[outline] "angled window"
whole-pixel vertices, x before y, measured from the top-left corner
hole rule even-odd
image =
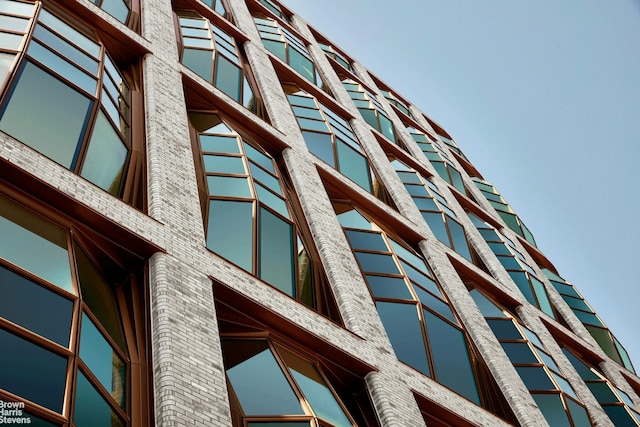
[[[47,425],[65,423],[68,408],[75,402],[70,420],[78,426],[109,425],[115,426],[142,425],[142,420],[132,418],[131,406],[142,400],[146,384],[131,384],[145,377],[139,366],[144,366],[145,326],[128,323],[134,320],[133,310],[144,310],[143,306],[133,308],[132,297],[145,299],[143,281],[139,275],[113,269],[113,259],[103,266],[108,256],[99,248],[85,245],[67,230],[0,196],[0,229],[4,238],[0,248],[0,337],[4,348],[0,355],[0,389],[18,396],[25,403],[27,412],[48,413],[42,409],[51,410],[56,415],[46,415]],[[113,275],[125,278],[118,283],[106,279],[105,268]],[[141,319],[147,315],[143,312],[134,315]],[[72,363],[76,356],[79,363]]]
[[[394,143],[398,142],[396,136],[394,127],[391,121],[376,97],[367,90],[359,83],[350,79],[346,79],[341,81],[349,95],[360,112],[363,118],[369,125],[383,134],[387,138]]]
[[[496,189],[493,185],[477,177],[473,177],[472,180],[485,197],[494,208],[509,228],[525,239],[532,245],[536,247],[535,239],[529,230],[505,200]]]
[[[127,80],[110,57],[104,46],[93,38],[81,33],[65,22],[37,4],[6,1],[15,15],[2,15],[4,26],[12,31],[4,34],[0,56],[2,77],[8,76],[9,86],[4,88],[5,95],[0,110],[0,130],[8,134],[114,195],[129,199],[137,191],[133,188],[142,178],[135,178],[131,173],[141,166],[130,160],[132,148],[131,128],[131,89]],[[28,29],[28,20],[33,17],[37,21],[31,35],[25,33]]]
[[[587,330],[605,353],[615,361],[629,370],[636,373],[627,352],[587,302],[577,290],[574,285],[552,272],[546,268],[541,269],[552,285],[553,285],[576,316],[583,324]]]
[[[245,70],[246,65],[234,38],[219,28],[209,20],[189,12],[179,12],[180,29],[182,37],[182,47],[181,62],[187,67],[245,107],[253,112],[257,112],[256,98],[247,78]]]
[[[99,7],[122,23],[126,25],[132,26],[136,26],[139,24],[130,22],[135,19],[131,12],[132,6],[132,0],[90,0]]]
[[[380,91],[383,95],[389,102],[389,103],[397,108],[401,111],[408,116],[410,116],[409,109],[407,103],[394,94],[391,90],[380,89]]]
[[[309,151],[321,159],[366,190],[372,194],[373,188],[369,163],[360,144],[347,121],[343,119],[306,92],[293,88],[284,88],[291,92],[287,96],[302,132]]]
[[[260,147],[249,142],[228,126],[216,114],[190,113],[191,124],[197,131],[197,151],[201,155],[196,161],[202,173],[201,190],[207,195],[203,197],[203,210],[206,229],[206,244],[209,249],[263,280],[288,295],[326,314],[334,313],[332,295],[323,284],[325,280],[318,260],[313,255],[309,246],[304,244],[305,239],[293,216],[291,203],[288,199],[279,170],[273,158]]]
[[[337,62],[344,68],[350,71],[353,71],[349,60],[339,51],[328,42],[319,42],[318,43],[325,54],[333,59]]]
[[[448,206],[447,202],[438,191],[434,184],[419,173],[398,160],[394,159],[391,163],[425,220],[436,237],[442,242],[457,252],[471,262],[473,262],[473,260],[468,242],[466,238],[463,226],[459,222],[455,214]]]
[[[473,289],[469,292],[501,345],[549,424],[555,426],[579,427],[592,425],[590,421],[585,408],[555,362],[547,352],[536,334],[518,322],[508,311],[504,310],[496,305],[477,289]]]
[[[280,59],[291,66],[297,72],[317,86],[322,87],[323,83],[317,71],[309,53],[303,41],[282,25],[276,21],[270,18],[255,17],[254,20],[260,34],[264,47]]]
[[[512,241],[497,231],[494,227],[483,221],[472,213],[468,215],[490,248],[507,271],[514,282],[529,302],[554,319],[556,318],[554,311],[543,283],[536,275],[533,269],[526,261],[524,257],[515,247]]]
[[[601,406],[616,426],[640,426],[640,413],[627,394],[608,380],[595,368],[582,360],[572,352],[566,348],[562,347],[564,353],[580,376],[585,382],[592,393]]]
[[[399,239],[392,237],[371,222],[349,204],[334,202],[335,210],[375,302],[377,309],[398,359],[479,405],[481,400],[468,343],[464,331],[435,278],[423,258]]]
[[[204,3],[221,16],[226,17],[224,18],[229,18],[229,15],[227,10],[223,2],[223,0],[203,0],[203,4]]]
[[[265,7],[272,13],[282,19],[286,21],[289,21],[288,17],[283,13],[281,8],[280,6],[276,1],[272,0],[258,0],[259,3]]]
[[[445,180],[463,194],[467,194],[460,172],[456,168],[451,161],[445,150],[441,147],[439,143],[433,140],[426,134],[411,127],[407,127],[407,129],[426,157],[436,170],[441,178]]]

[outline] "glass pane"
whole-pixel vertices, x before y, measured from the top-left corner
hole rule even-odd
[[[209,50],[183,48],[182,63],[187,67],[203,78],[207,81],[211,82],[213,67],[213,51]]]
[[[215,81],[215,86],[234,99],[239,103],[241,99],[241,85],[243,76],[242,71],[239,67],[218,53],[216,56]]]
[[[398,359],[425,374],[431,376],[424,343],[420,319],[418,315],[416,304],[402,304],[386,302],[376,302],[377,309],[388,336]]]
[[[252,234],[253,222],[253,202],[224,201],[220,200],[210,200],[209,205],[209,211],[207,231],[207,247],[221,256],[236,264],[247,271],[252,272],[252,261],[253,241]]]
[[[552,318],[556,318],[550,301],[549,300],[548,295],[544,286],[540,281],[535,278],[536,277],[531,276],[530,278],[533,285],[534,291],[538,300],[539,304],[541,310]]]
[[[369,166],[366,157],[354,150],[339,139],[337,141],[337,148],[339,169],[343,174],[363,188],[368,192],[372,192]]]
[[[505,342],[501,344],[503,348],[507,354],[511,362],[515,364],[536,364],[541,363],[535,356],[531,349],[527,343],[511,343]]]
[[[355,255],[360,264],[362,272],[375,272],[399,275],[400,273],[394,260],[391,255],[369,253],[355,252]]]
[[[272,158],[266,155],[259,151],[251,145],[244,142],[244,146],[247,157],[250,159],[275,175],[276,172]]]
[[[32,343],[0,329],[0,341],[2,345],[2,351],[0,351],[0,387],[59,413],[62,412],[67,370],[67,359],[50,352]]]
[[[328,126],[324,120],[318,120],[310,119],[299,117],[297,117],[297,120],[301,129],[305,129],[314,131],[325,132],[329,132],[330,130]]]
[[[66,23],[50,13],[44,8],[40,13],[38,20],[41,22],[54,29],[68,40],[72,40],[77,45],[88,52],[95,57],[98,57],[100,50],[100,46],[96,43]]]
[[[80,343],[80,357],[85,363],[107,391],[109,391],[119,405],[124,408],[125,402],[126,378],[126,366],[124,362],[113,350],[111,346],[88,317],[87,315],[83,313]]]
[[[334,395],[328,387],[316,368],[316,367],[284,349],[280,349],[280,352],[291,373],[308,401],[312,409],[318,417],[328,422],[337,427],[351,427],[352,425],[342,409]]]
[[[572,427],[569,421],[560,396],[559,394],[531,394],[550,426],[557,427]],[[585,427],[590,425],[588,423]],[[582,427],[582,425],[578,426]]]
[[[424,211],[431,211],[440,212],[440,208],[436,204],[433,198],[429,197],[420,197],[414,196],[413,200],[419,210]],[[414,193],[419,192],[429,195],[422,184],[418,186],[414,185],[405,185],[405,188],[412,190]],[[413,189],[421,189],[417,191]]]
[[[469,292],[475,302],[483,316],[488,317],[506,317],[503,311],[498,308],[497,306],[484,296],[481,292],[476,289],[474,289]]]
[[[124,423],[110,407],[84,375],[80,372],[78,372],[76,383],[76,397],[74,414],[73,414],[76,427],[124,427]]]
[[[363,118],[368,124],[374,128],[379,130],[376,111],[372,109],[364,108],[359,108],[359,110]],[[368,101],[364,102],[368,105],[369,103]]]
[[[374,296],[381,298],[390,298],[404,300],[412,300],[414,299],[408,288],[404,279],[391,277],[381,276],[366,275],[365,278]]]
[[[430,278],[425,275],[404,262],[400,261],[404,270],[409,278],[427,289],[438,296],[442,296],[442,294],[436,283]]]
[[[361,249],[388,252],[390,252],[381,234],[379,233],[369,233],[361,231],[351,230],[346,230],[345,233],[346,234],[350,244],[353,249]]]
[[[240,150],[238,145],[238,141],[236,137],[227,136],[207,135],[200,135],[200,139],[201,147],[203,152],[237,153],[239,154]]]
[[[232,387],[246,415],[289,415],[304,414],[299,401],[270,350],[264,341],[244,341],[228,340],[223,343],[223,353],[226,372]]]
[[[488,319],[487,322],[491,328],[495,335],[499,340],[518,340],[523,339],[523,336],[513,323],[513,321],[509,319],[500,320],[496,319]]]
[[[365,230],[371,229],[371,223],[355,209],[354,209],[338,214],[338,219],[340,223],[343,227],[357,228]]]
[[[289,46],[289,64],[297,71],[311,82],[316,83],[315,78],[315,69],[312,61],[297,50]]]
[[[618,397],[614,394],[609,385],[605,382],[589,382],[587,384],[590,390],[599,403],[611,403],[619,401]]]
[[[213,155],[207,155],[203,155],[205,171],[210,172],[222,173],[237,174],[246,174],[244,163],[242,157],[219,156]]]
[[[524,367],[516,367],[516,369],[522,379],[529,390],[556,390],[556,386],[552,383],[545,370],[541,367]]]
[[[267,40],[263,38],[262,41],[265,48],[271,52],[276,56],[285,62],[287,62],[287,57],[285,44],[281,41]]]
[[[102,0],[101,8],[111,15],[117,19],[122,23],[126,23],[129,13],[129,9],[125,1],[121,0]]]
[[[11,50],[19,50],[24,36],[21,34],[16,34],[10,33],[0,32],[0,47],[5,48]]]
[[[328,134],[304,131],[301,131],[309,151],[333,167],[335,166],[332,137]]]
[[[98,72],[99,62],[95,59],[80,50],[74,45],[61,38],[56,34],[39,24],[34,31],[34,37],[38,39],[43,44],[60,54],[95,76]],[[31,48],[29,50],[31,53]]]
[[[28,61],[22,71],[0,120],[0,129],[64,166],[70,168],[75,165],[77,146],[82,140],[92,101]],[[37,121],[33,121],[33,117],[38,117]]]
[[[425,220],[437,239],[441,242],[450,247],[451,245],[446,227],[444,223],[444,218],[442,213],[426,212],[422,212],[422,215]]]
[[[630,415],[626,408],[621,406],[603,406],[604,410],[616,427],[617,426],[631,426],[635,427],[637,424]],[[573,412],[572,410],[572,415],[574,415]]]
[[[6,53],[2,52],[0,55],[0,86],[4,82],[11,69],[15,56],[14,54]]]
[[[10,321],[26,328],[65,347],[68,347],[71,325],[73,302],[50,291],[3,267],[0,267],[0,311],[0,316]]]
[[[0,233],[3,237],[4,244],[0,244],[0,257],[1,257],[50,282],[69,292],[75,293],[73,287],[65,231],[47,222],[29,211],[0,198]],[[11,242],[10,246],[5,242]]]
[[[27,53],[34,59],[43,64],[63,77],[76,85],[91,95],[95,95],[97,82],[95,77],[86,73],[57,54],[48,49],[38,42],[34,40],[30,43]]]
[[[447,221],[451,235],[455,251],[471,262],[472,258],[463,227],[458,222],[448,219]]]
[[[293,226],[263,208],[260,208],[260,220],[259,243],[260,258],[259,259],[259,274],[262,279],[271,284],[290,296],[295,297],[294,244]]]
[[[91,140],[82,170],[81,175],[93,183],[112,194],[118,195],[124,166],[128,153],[128,149],[101,110],[97,117]]]
[[[458,322],[450,308],[448,304],[437,298],[430,293],[418,286],[412,285],[417,295],[420,302],[431,309],[449,320],[455,324],[458,324]]]
[[[480,400],[465,338],[463,333],[426,310],[423,310],[427,329],[427,333],[435,371],[434,376],[437,381],[466,397],[480,406]]]
[[[519,289],[528,301],[534,306],[539,307],[538,303],[535,297],[526,273],[520,271],[516,272],[508,271],[509,274]],[[508,257],[510,258],[500,258],[501,261],[505,259],[511,260],[515,262],[514,258]]]
[[[259,181],[267,187],[268,187],[277,194],[282,195],[282,191],[278,179],[265,171],[252,162],[249,162],[249,166],[251,174],[254,179]]]
[[[394,130],[393,126],[391,122],[388,118],[381,114],[379,114],[379,116],[381,131],[385,137],[386,136],[390,141],[396,142],[396,139]]]
[[[285,202],[283,198],[279,197],[264,187],[260,184],[256,182],[255,185],[255,189],[257,194],[257,198],[263,203],[282,215],[284,217],[290,219],[289,213]]]
[[[221,176],[207,176],[207,182],[210,195],[246,198],[251,198],[252,196],[249,186],[249,181],[245,178]]]
[[[33,12],[34,5],[29,3],[24,3],[13,1],[5,1],[0,2],[0,11],[15,14],[26,16],[31,16]]]

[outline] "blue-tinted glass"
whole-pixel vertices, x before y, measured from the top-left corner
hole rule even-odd
[[[100,50],[100,45],[99,45],[54,15],[49,12],[45,9],[42,9],[39,14],[38,21],[44,23],[48,26],[55,29],[59,33],[69,40],[73,40],[74,43],[95,57],[99,56]]]
[[[215,80],[215,86],[238,102],[240,102],[241,86],[243,76],[242,71],[238,66],[221,55],[217,53],[216,57]]]
[[[451,246],[449,239],[448,233],[444,221],[443,214],[439,212],[438,213],[430,212],[422,212],[422,215],[425,220],[437,239],[448,246]]]
[[[252,271],[253,225],[253,203],[232,201],[213,200],[209,201],[209,212],[207,230],[207,247],[220,255],[250,272]]]
[[[301,131],[309,151],[333,167],[335,166],[332,137],[328,134],[315,132]]]
[[[545,370],[541,367],[535,367],[521,366],[515,368],[529,390],[555,390],[556,386],[552,383]]]
[[[523,294],[527,300],[533,305],[537,307],[539,306],[537,301],[535,297],[526,273],[519,271],[516,272],[510,271],[509,274],[517,286]],[[510,256],[508,259],[514,260]],[[500,260],[505,259],[504,257]]]
[[[27,53],[34,59],[42,64],[46,64],[46,66],[91,95],[95,94],[97,81],[95,77],[86,73],[58,55],[54,53],[33,39],[29,46]]]
[[[396,172],[403,183],[407,184],[423,184],[420,178],[416,172],[412,171],[396,171]]]
[[[480,400],[466,342],[463,333],[426,310],[423,310],[435,373],[434,374],[436,380],[479,405]]]
[[[433,198],[429,197],[413,197],[413,200],[419,210],[424,211],[433,211],[439,213],[441,210],[435,202]],[[407,188],[411,187],[411,188],[415,187],[424,189],[426,194],[426,190],[423,185],[419,186],[409,185],[404,186]],[[424,219],[428,222],[426,218]]]
[[[69,59],[95,76],[98,72],[98,61],[95,59],[82,52],[73,45],[64,40],[46,28],[38,24],[34,32],[34,37],[38,39],[46,45]]]
[[[480,292],[476,289],[470,290],[470,294],[478,307],[483,316],[488,317],[500,317],[505,318],[506,316],[502,310],[498,308],[495,304],[488,299]]]
[[[124,427],[124,423],[116,414],[88,380],[82,372],[78,372],[76,383],[76,398],[74,414],[74,422],[77,427]]]
[[[438,207],[433,202],[431,194],[427,190],[423,184],[414,185],[406,184],[405,183],[405,187],[411,196],[427,198],[431,199],[431,201],[426,201],[414,199],[417,206],[418,204],[419,209],[423,206],[426,211],[430,209],[434,210],[438,210]],[[423,203],[427,205],[420,205],[419,203]]]
[[[213,67],[213,52],[210,50],[183,48],[182,63],[187,67],[206,80],[211,82]]]
[[[420,269],[423,274],[429,274],[429,270],[425,264],[425,262],[422,258],[398,243],[394,240],[390,239],[391,246],[396,254],[404,261]]]
[[[337,142],[337,147],[339,170],[346,176],[355,182],[369,192],[372,192],[369,167],[367,159],[361,154],[338,139]]]
[[[386,252],[390,252],[381,234],[379,233],[374,233],[352,230],[346,230],[345,232],[353,249],[361,249]]]
[[[203,157],[205,171],[218,173],[241,174],[246,174],[244,163],[241,157],[220,156],[204,154]]]
[[[63,346],[68,348],[73,306],[73,302],[50,291],[3,267],[0,267],[0,311],[0,316],[49,339]]]
[[[237,341],[229,340],[224,343],[225,366],[230,383],[246,415],[289,415],[304,414],[298,399],[287,380],[272,353],[264,341]]]
[[[376,254],[370,253],[354,252],[360,264],[362,271],[367,272],[376,272],[399,275],[400,273],[394,260],[390,255]]]
[[[421,303],[427,306],[431,309],[437,312],[444,317],[448,319],[455,324],[458,324],[458,322],[450,308],[448,304],[437,298],[430,293],[426,291],[420,287],[414,285],[413,287]]]
[[[503,342],[502,346],[512,363],[517,364],[536,364],[540,362],[535,356],[531,349],[527,343],[515,343]]]
[[[238,155],[240,151],[237,138],[232,136],[204,135],[200,135],[201,148],[203,152],[237,153]]]
[[[546,290],[543,284],[532,275],[530,278],[533,285],[534,291],[538,300],[539,304],[541,310],[548,315],[553,318],[555,318],[555,315],[547,294]]]
[[[77,147],[83,136],[92,104],[91,100],[28,61],[19,76],[0,120],[0,129],[55,161],[69,168],[75,164]],[[38,117],[37,122],[32,119]]]
[[[310,97],[306,96],[298,95],[292,94],[294,95],[287,95],[288,100],[290,101],[291,105],[303,106],[305,107],[317,109],[318,107],[314,99]]]
[[[85,313],[83,313],[82,319],[80,343],[80,357],[98,379],[104,388],[110,393],[122,408],[125,404],[126,374],[126,365],[114,351],[112,347]]]
[[[2,345],[2,351],[0,351],[0,388],[25,398],[59,413],[62,412],[67,369],[67,359],[50,352],[32,343],[0,329],[0,341]]]
[[[276,56],[282,60],[286,62],[287,60],[287,50],[284,42],[280,41],[268,40],[263,38],[262,41],[265,48],[271,52]]]
[[[122,23],[126,23],[129,13],[129,9],[126,2],[122,0],[102,0],[101,8],[111,15],[117,19]]]
[[[315,77],[315,69],[312,61],[307,57],[295,49],[290,46],[288,50],[289,52],[289,63],[292,67],[310,81],[316,84]]]
[[[421,325],[416,308],[415,304],[402,304],[383,302],[376,302],[377,309],[391,343],[398,359],[427,375],[431,375],[427,359]]]
[[[279,197],[260,184],[256,182],[255,184],[255,188],[257,195],[257,199],[286,218],[290,218],[286,203],[283,198]]]
[[[600,326],[603,324],[602,323],[595,313],[591,313],[591,312],[588,313],[580,310],[576,310],[574,309],[573,311],[574,313],[582,323],[583,323],[596,326]]]
[[[510,319],[488,319],[487,322],[491,328],[495,335],[499,340],[516,340],[523,339],[523,336]]]
[[[282,191],[278,179],[265,171],[252,162],[249,162],[249,166],[251,173],[252,177],[271,189],[271,190],[280,195],[282,195]]]
[[[447,220],[451,236],[456,252],[471,262],[472,260],[471,254],[464,230],[461,224],[453,220],[449,219]]]
[[[618,397],[614,394],[609,385],[605,382],[588,382],[587,384],[591,392],[595,396],[599,403],[613,403],[619,401]]]
[[[555,427],[572,427],[568,419],[568,417],[563,405],[562,400],[559,394],[532,394],[533,397],[549,425]],[[590,426],[588,423],[585,427]]]
[[[207,179],[208,188],[211,195],[222,196],[245,198],[250,198],[252,197],[247,178],[220,176],[208,176]]]
[[[260,208],[259,257],[259,274],[262,279],[276,287],[290,296],[295,296],[294,244],[294,238],[293,227],[288,223],[273,214],[264,208]]]
[[[603,406],[604,410],[614,424],[615,426],[626,427],[624,426],[635,427],[638,425],[633,419],[630,415],[626,408],[621,406],[607,406]]]
[[[365,275],[367,282],[374,296],[381,298],[388,298],[404,300],[413,300],[413,297],[408,288],[404,279],[384,276]]]
[[[81,175],[88,180],[105,190],[115,195],[119,192],[123,169],[128,154],[128,150],[102,111],[100,111],[96,120],[87,154],[82,168]]]
[[[568,409],[574,424],[577,427],[590,427],[593,425],[590,420],[585,408],[570,399],[565,399],[567,404]],[[615,423],[616,426],[621,427],[622,424]]]
[[[601,377],[595,373],[584,363],[579,359],[572,353],[563,347],[562,350],[565,355],[579,374],[583,380],[601,380]]]
[[[266,155],[260,152],[251,145],[244,142],[244,147],[247,157],[250,159],[275,175],[276,173],[272,159]]]
[[[567,296],[563,296],[564,301],[573,309],[576,309],[586,311],[591,311],[591,309],[586,303],[583,299],[580,299]]]
[[[396,138],[393,126],[391,122],[388,118],[381,114],[379,115],[380,125],[380,129],[383,134],[384,135],[390,140],[394,142],[396,142]]]
[[[356,210],[354,209],[338,214],[338,219],[340,223],[343,227],[356,228],[366,230],[371,229],[371,223]]]
[[[427,289],[438,296],[442,296],[442,294],[436,283],[430,278],[425,275],[412,267],[406,263],[401,261],[401,264],[405,272],[409,278]]]

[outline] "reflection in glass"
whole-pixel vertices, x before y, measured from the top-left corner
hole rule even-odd
[[[124,427],[123,421],[119,418],[91,384],[82,372],[78,372],[76,382],[76,396],[75,407],[73,416],[76,427]]]

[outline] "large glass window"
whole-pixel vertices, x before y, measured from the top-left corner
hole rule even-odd
[[[588,303],[578,291],[575,286],[561,277],[546,268],[541,269],[545,275],[560,294],[563,299],[582,323],[605,353],[615,361],[629,370],[635,373],[634,368],[625,348],[621,344],[606,326]]]
[[[373,192],[371,173],[368,160],[358,140],[352,130],[348,122],[320,103],[314,97],[296,88],[288,90],[289,94],[287,96],[297,120],[308,148],[312,153],[330,165],[369,192]]]
[[[108,280],[96,259],[104,263],[108,256],[96,247],[83,245],[67,230],[44,219],[0,195],[0,222],[4,236],[15,236],[18,240],[4,239],[0,247],[0,339],[4,348],[0,355],[0,389],[16,395],[27,404],[27,410],[46,408],[58,415],[47,420],[57,423],[68,414],[65,409],[74,404],[76,409],[69,420],[78,426],[113,425],[136,425],[139,421],[131,416],[132,399],[142,399],[141,390],[145,390],[146,384],[137,384],[133,387],[130,372],[132,362],[144,365],[145,361],[131,355],[131,350],[138,354],[138,345],[144,345],[144,332],[128,321],[134,317],[130,298],[143,289],[138,274],[113,270],[114,261],[108,261],[109,274],[123,278],[118,284]]]
[[[341,66],[350,71],[353,71],[349,60],[344,55],[328,42],[322,42],[318,41],[319,45],[326,55],[330,57],[340,64]]]
[[[498,306],[477,289],[473,288],[470,293],[502,347],[533,397],[548,423],[552,426],[583,427],[592,425],[583,405],[553,359],[546,350],[536,334],[518,322],[512,314]]]
[[[537,277],[534,271],[511,240],[497,231],[494,227],[472,214],[469,214],[469,217],[485,240],[498,259],[507,271],[513,281],[529,302],[551,317],[556,318],[554,310],[543,282]]]
[[[6,93],[0,109],[0,130],[10,135],[62,165],[77,173],[101,188],[117,196],[124,196],[128,171],[134,168],[129,159],[132,148],[131,135],[131,90],[129,84],[102,44],[95,39],[80,32],[40,5],[4,0],[9,12],[0,12],[11,37],[0,43],[3,51],[0,55],[3,65],[2,72],[10,76],[10,84],[3,89]],[[26,34],[28,19],[36,19],[32,34]]]
[[[324,276],[317,260],[311,256],[302,231],[294,219],[292,208],[284,187],[279,169],[272,157],[257,144],[250,143],[233,130],[218,115],[193,112],[190,116],[191,122],[197,133],[197,152],[201,153],[197,162],[202,172],[202,186],[207,195],[203,200],[203,210],[207,233],[206,242],[208,248],[285,293],[324,313],[334,312],[332,298],[324,284]]]
[[[468,343],[461,325],[437,282],[423,258],[399,239],[392,237],[366,218],[349,204],[335,202],[334,207],[374,300],[381,319],[398,358],[412,367],[478,404],[481,400]]]
[[[380,90],[384,97],[388,100],[390,104],[394,106],[408,116],[410,116],[409,108],[406,102],[401,99],[390,90],[380,89]]]
[[[366,122],[375,129],[380,132],[392,142],[397,143],[396,133],[393,125],[387,114],[375,96],[368,91],[359,83],[351,79],[346,79],[341,82]]]
[[[179,20],[183,46],[181,58],[182,63],[200,76],[251,111],[256,112],[257,106],[255,97],[244,70],[246,65],[234,38],[225,32],[208,19],[202,17],[194,13],[186,12],[179,12]]]

